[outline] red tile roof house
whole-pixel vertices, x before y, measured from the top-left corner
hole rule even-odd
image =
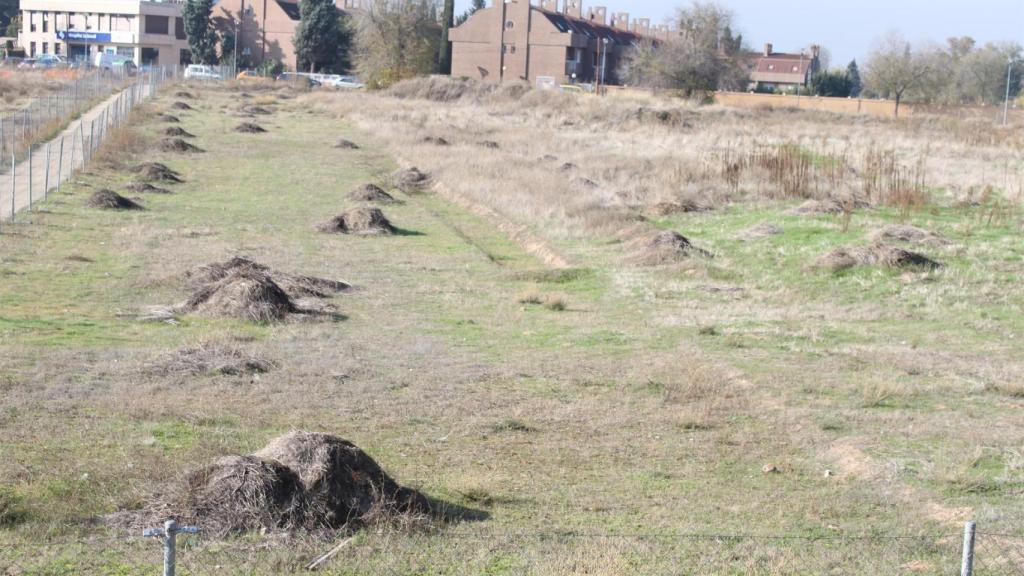
[[[800,53],[796,54],[774,52],[772,44],[767,43],[761,53],[749,53],[748,58],[748,67],[750,71],[750,82],[749,89],[756,90],[773,89],[777,91],[786,91],[795,90],[797,85],[806,87],[812,75],[820,70],[820,47],[812,45],[809,54]]]
[[[615,70],[623,53],[634,45],[647,40],[656,41],[668,38],[668,26],[652,27],[648,18],[635,19],[631,24],[628,13],[616,13],[608,24],[606,7],[593,7],[584,12],[581,0],[541,0],[540,5],[531,5],[529,0],[495,0],[492,6],[476,11],[466,22],[451,30],[453,77],[467,77],[493,83],[512,81],[525,82],[536,85],[552,85],[596,82],[616,84]]]

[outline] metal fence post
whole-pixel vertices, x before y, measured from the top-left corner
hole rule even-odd
[[[176,567],[176,537],[178,533],[195,534],[199,532],[198,527],[186,526],[179,526],[174,519],[166,521],[163,528],[154,528],[143,530],[143,536],[161,538],[163,542],[164,563],[163,568],[163,576],[174,576]]]
[[[56,188],[56,192],[59,194],[62,177],[62,170],[64,151],[64,137],[62,134],[60,142],[58,156],[58,171]]]
[[[49,185],[49,181],[51,154],[51,144],[52,143],[48,142],[46,147],[45,160],[44,184],[43,197],[45,201],[48,191]]]
[[[15,206],[16,190],[16,153],[12,150],[11,179],[11,223],[15,221],[16,204]]]
[[[964,530],[961,571],[961,576],[973,576],[974,553],[976,530],[976,521],[969,521],[965,523]]]
[[[31,211],[32,209],[32,202],[33,198],[32,195],[33,175],[32,164],[33,166],[32,157],[32,145],[30,142],[28,150],[28,156],[27,160],[28,166],[28,210]]]

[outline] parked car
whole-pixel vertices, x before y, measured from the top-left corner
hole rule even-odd
[[[184,72],[184,79],[207,80],[220,80],[221,78],[219,71],[212,66],[197,64],[193,64],[187,66]]]
[[[317,80],[313,78],[308,74],[290,72],[286,72],[279,75],[276,80],[280,81],[294,83],[312,88],[320,87],[321,83]]]
[[[365,88],[364,84],[358,81],[357,77],[334,74],[312,74],[309,76],[318,81],[323,85],[337,88],[356,89]]]
[[[135,75],[137,71],[137,67],[132,59],[117,54],[103,52],[105,53],[98,53],[94,56],[93,65],[98,69],[116,72],[122,72],[128,75]]]
[[[53,54],[43,54],[38,57],[34,66],[36,68],[52,68],[66,65],[66,61],[62,56]]]
[[[236,80],[249,81],[262,81],[267,80],[267,78],[258,74],[256,71],[248,70],[244,70],[246,71],[239,72],[236,77]]]

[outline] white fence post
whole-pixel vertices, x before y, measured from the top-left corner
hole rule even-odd
[[[961,576],[973,576],[974,550],[975,546],[976,526],[976,521],[969,521],[965,523],[964,530],[961,571]]]

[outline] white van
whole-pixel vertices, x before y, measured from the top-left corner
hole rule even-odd
[[[218,67],[199,64],[192,64],[187,66],[184,72],[184,79],[209,80],[221,80],[221,74]]]

